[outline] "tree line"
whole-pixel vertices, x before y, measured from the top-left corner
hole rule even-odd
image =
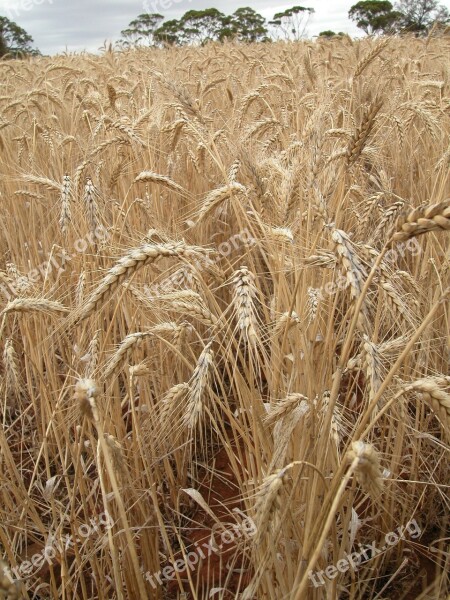
[[[223,41],[229,39],[241,42],[264,42],[281,38],[298,40],[304,35],[309,18],[314,12],[314,8],[295,6],[274,15],[272,20],[268,22],[252,8],[240,8],[231,15],[225,15],[215,8],[188,11],[178,20],[164,21],[164,17],[158,13],[140,15],[129,24],[128,28],[121,32],[123,38],[120,42],[123,46],[144,45],[152,46],[171,45],[202,44],[211,41]],[[434,23],[446,24],[450,23],[450,12],[436,0],[401,0],[394,6],[389,0],[362,0],[351,7],[348,13],[349,18],[368,35],[380,34],[407,33],[426,34]],[[329,37],[346,35],[329,30],[321,32],[318,36]]]
[[[265,42],[280,39],[300,40],[304,36],[310,16],[315,12],[313,8],[301,6],[294,6],[276,14],[269,21],[250,7],[239,8],[232,15],[226,15],[215,8],[200,10],[189,10],[179,19],[166,20],[163,15],[156,13],[145,13],[138,16],[121,33],[122,37],[118,43],[120,47],[130,47],[144,45],[161,47],[165,46],[200,45],[211,41],[222,42],[226,40],[232,40],[244,43]],[[368,35],[412,33],[416,35],[427,34],[435,24],[446,26],[450,24],[450,12],[437,0],[400,0],[394,4],[387,0],[361,0],[352,6],[348,13],[349,18],[363,31]],[[34,40],[25,30],[7,18],[0,16],[0,57],[39,54],[38,50],[32,46]],[[328,30],[320,33],[321,37],[343,36],[345,33]]]
[[[435,24],[446,25],[450,24],[450,14],[447,8],[439,3],[438,0],[401,0],[394,5],[389,0],[363,0],[352,6],[349,12],[349,18],[356,22],[357,26],[367,34],[371,35],[375,34],[412,33],[417,35],[426,34]]]
[[[146,44],[151,46],[201,44],[212,41],[235,40],[241,42],[269,42],[274,36],[296,39],[300,39],[304,34],[309,17],[315,10],[301,6],[295,6],[282,12],[275,14],[272,21],[266,22],[265,18],[250,7],[239,8],[231,15],[226,15],[215,8],[200,10],[189,10],[179,20],[175,19],[164,21],[164,17],[158,13],[140,15],[129,24],[128,28],[121,32],[122,36],[120,43],[125,46]],[[272,37],[269,31],[268,24],[272,29]]]

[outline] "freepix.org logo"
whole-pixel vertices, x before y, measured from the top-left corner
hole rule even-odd
[[[45,4],[53,5],[53,0],[10,0],[6,3],[6,7],[3,9],[9,19],[15,19],[25,12],[28,12],[32,10],[36,7]]]
[[[256,534],[257,530],[256,526],[253,520],[236,507],[233,512],[243,520],[229,525],[231,526],[225,529],[216,537],[212,535],[208,541],[200,544],[196,542],[191,550],[185,556],[171,563],[158,572],[152,573],[148,572],[144,573],[144,577],[155,590],[158,585],[161,585],[175,579],[178,573],[182,573],[188,570],[193,571],[201,562],[209,557],[214,553],[220,553],[224,551],[226,546],[236,542],[242,537],[246,539],[252,538]]]
[[[176,272],[159,283],[144,287],[144,292],[148,298],[153,298],[164,294],[181,285],[184,281],[191,284],[193,281],[193,273],[191,267],[200,272],[208,268],[209,266],[214,267],[215,262],[206,256],[194,261],[193,261],[190,268],[185,267],[177,270]],[[226,257],[230,255],[232,251],[243,246],[253,246],[256,242],[255,238],[251,235],[250,231],[246,228],[228,239],[217,247],[218,254],[222,257]]]
[[[314,572],[310,570],[308,577],[315,588],[326,584],[324,577],[333,581],[339,574],[347,572],[349,569],[356,570],[359,565],[372,559],[386,551],[397,544],[408,536],[413,539],[418,538],[421,534],[421,529],[414,518],[404,526],[400,526],[395,530],[385,534],[384,538],[385,544],[381,547],[377,547],[376,541],[366,545],[360,545],[360,550],[347,555],[341,559],[334,565],[330,565],[324,570]]]
[[[89,248],[100,242],[106,241],[110,235],[106,228],[102,226],[97,226],[93,232],[88,233],[85,237],[75,240],[71,253],[62,248],[55,247],[50,253],[47,253],[47,258],[39,265],[31,270],[25,275],[18,276],[16,279],[0,284],[0,291],[8,300],[20,296],[22,291],[24,291],[40,280],[45,280],[51,272],[55,269],[58,274],[65,272],[66,268],[66,263],[70,263],[77,255],[87,252]]]
[[[168,10],[172,5],[181,3],[185,1],[185,0],[144,0],[143,5],[144,11],[151,14],[157,13],[163,10]],[[189,3],[193,0],[187,0]]]
[[[66,551],[70,549],[75,545],[81,545],[88,538],[95,535],[100,536],[113,527],[114,521],[107,511],[91,518],[89,523],[81,524],[77,529],[75,534],[65,534],[64,536],[58,537],[53,534],[49,534],[48,538],[41,552],[35,554],[28,560],[23,562],[18,566],[6,572],[11,581],[15,580],[20,580],[31,575],[33,571],[41,569],[45,562],[52,564],[54,559],[59,555],[63,555]]]

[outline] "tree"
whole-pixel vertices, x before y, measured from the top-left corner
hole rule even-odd
[[[232,37],[242,42],[251,42],[268,41],[266,22],[265,18],[250,7],[244,7],[236,10],[231,17],[229,23],[225,25],[224,33],[220,38]]]
[[[5,17],[0,16],[0,57],[7,55],[13,57],[17,57],[23,54],[34,55],[39,54],[39,51],[31,46],[33,39],[28,33],[14,22]]]
[[[300,6],[295,6],[282,12],[275,14],[272,21],[268,22],[283,33],[286,39],[294,38],[294,39],[299,40],[304,35],[310,16],[315,12],[314,9]]]
[[[164,17],[157,13],[145,13],[140,15],[134,20],[130,22],[128,28],[121,32],[122,35],[126,44],[133,45],[138,45],[144,43],[151,46],[154,42],[154,33],[160,26],[160,24]]]
[[[164,22],[154,33],[153,38],[156,44],[163,45],[168,45],[173,46],[182,44],[183,40],[183,27],[181,22],[175,19]]]
[[[191,10],[185,13],[180,20],[181,28],[181,39],[186,43],[194,43],[203,44],[209,41],[217,40],[221,38],[221,33],[224,28],[229,22],[229,17],[225,17],[217,8],[210,8],[203,10]]]
[[[327,30],[319,33],[319,37],[329,38],[338,37],[343,37],[347,35],[343,32],[341,32],[337,33],[331,30]]]
[[[6,41],[3,36],[4,35],[0,35],[0,58],[8,54],[8,48],[6,42]]]
[[[394,10],[392,3],[387,0],[363,0],[352,6],[348,14],[350,19],[356,22],[357,27],[363,30],[366,34],[370,35],[380,33],[387,33],[393,30],[398,25],[402,14],[398,11]]]
[[[410,32],[418,33],[426,33],[435,22],[445,25],[450,23],[450,14],[447,8],[438,2],[438,0],[401,0],[396,4],[396,9],[401,13],[400,24],[403,29]]]

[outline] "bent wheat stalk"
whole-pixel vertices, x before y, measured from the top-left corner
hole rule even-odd
[[[88,317],[105,302],[123,281],[128,278],[141,268],[152,263],[161,258],[166,257],[176,257],[181,258],[186,255],[196,255],[205,251],[204,249],[186,246],[183,242],[178,243],[156,244],[146,244],[138,248],[133,249],[126,255],[120,259],[114,267],[112,267],[81,309],[78,314],[74,315],[76,325]]]
[[[181,194],[182,195],[187,196],[188,192],[181,186],[166,176],[149,171],[143,171],[134,179],[135,183],[141,182],[150,183],[156,183]]]
[[[61,312],[66,313],[70,310],[58,302],[45,299],[31,298],[17,298],[9,302],[0,314],[0,316],[13,312]]]

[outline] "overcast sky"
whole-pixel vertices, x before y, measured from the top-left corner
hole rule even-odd
[[[0,16],[6,16],[20,25],[34,38],[35,45],[45,54],[52,54],[64,51],[97,50],[102,46],[105,40],[114,41],[120,38],[120,31],[126,28],[129,22],[142,12],[159,12],[167,18],[178,18],[187,10],[214,7],[228,15],[241,6],[250,6],[270,20],[275,13],[297,4],[297,0],[289,4],[278,4],[276,0],[187,0],[0,0]],[[359,35],[359,31],[347,17],[348,10],[357,0],[302,0],[301,4],[316,9],[308,27],[309,36],[317,35],[321,31],[329,29],[346,32],[352,35]],[[450,0],[444,0],[443,4],[450,8]]]

